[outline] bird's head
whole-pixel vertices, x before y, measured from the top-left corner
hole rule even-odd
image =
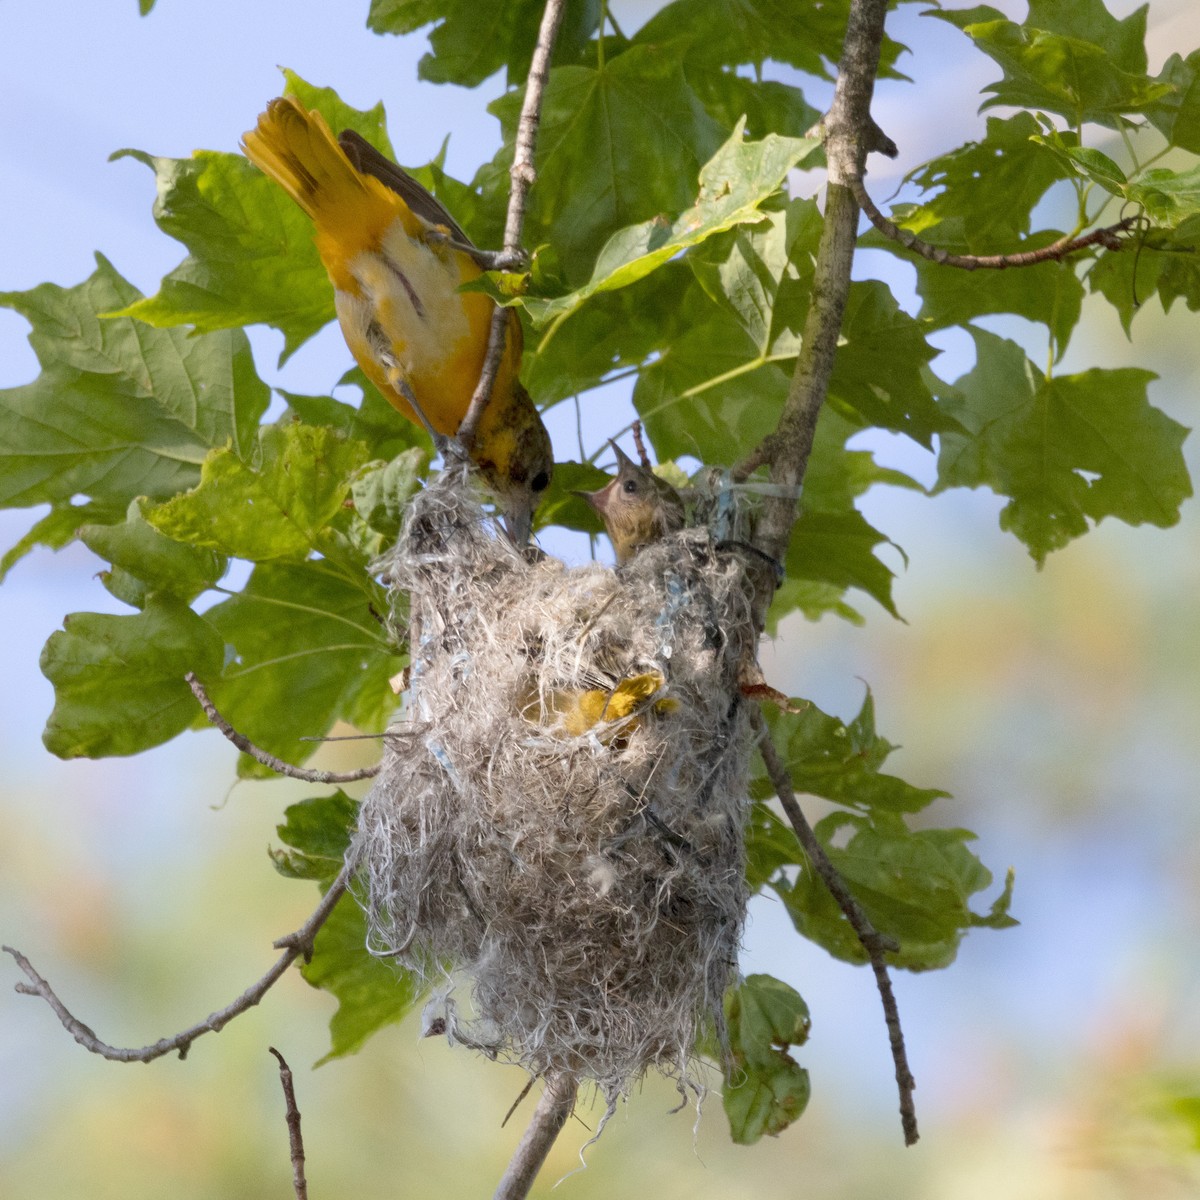
[[[528,542],[532,529],[533,515],[552,478],[554,462],[550,438],[528,394],[518,382],[506,402],[495,396],[486,409],[471,453],[503,516],[505,528],[514,544],[521,547]]]
[[[683,527],[685,512],[683,500],[669,484],[629,458],[616,443],[609,441],[617,457],[618,473],[604,487],[596,491],[579,493],[601,517],[614,548],[618,564],[624,564],[642,547]]]

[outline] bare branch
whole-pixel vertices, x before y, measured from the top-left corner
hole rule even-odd
[[[885,959],[886,952],[898,949],[897,942],[875,929],[828,857],[804,815],[795,794],[787,768],[779,756],[761,712],[754,710],[753,720],[760,739],[758,746],[769,776],[787,816],[810,863],[842,910],[868,956],[884,1010],[899,1091],[902,1126],[906,1145],[913,1145],[919,1138],[913,1094],[915,1081],[909,1067],[899,1014]]]
[[[233,1019],[259,1003],[266,993],[298,957],[311,957],[314,939],[346,889],[355,864],[347,862],[307,922],[300,929],[277,940],[273,945],[286,951],[263,976],[229,1005],[211,1014],[203,1021],[173,1036],[140,1048],[118,1048],[99,1039],[93,1030],[74,1016],[23,954],[8,945],[0,948],[13,957],[30,982],[15,984],[15,990],[21,994],[39,996],[51,1007],[66,1030],[87,1050],[112,1061],[145,1063],[174,1052],[185,1058],[193,1041],[206,1033],[219,1031]]]
[[[230,741],[240,750],[249,755],[262,764],[282,775],[311,783],[326,784],[350,782],[373,777],[381,770],[379,764],[347,772],[318,771],[289,764],[258,747],[229,724],[218,711],[194,673],[188,672],[184,677],[209,720]]]
[[[925,241],[908,231],[900,228],[879,210],[866,191],[861,179],[852,179],[850,185],[856,201],[872,222],[884,235],[924,258],[937,264],[966,270],[1019,268],[1063,258],[1079,250],[1098,244],[1111,251],[1121,249],[1125,242],[1119,237],[1138,222],[1139,216],[1128,217],[1117,223],[1077,237],[1065,236],[1040,249],[999,255],[961,255],[948,252]]]
[[[805,322],[802,347],[776,431],[750,456],[754,465],[770,463],[770,481],[785,490],[765,503],[754,541],[772,559],[783,561],[796,515],[796,499],[790,498],[803,481],[821,408],[827,393],[849,288],[859,212],[850,184],[861,176],[864,157],[871,149],[894,150],[873,121],[870,112],[888,0],[852,0],[832,107],[822,123],[829,170],[829,185],[810,308]],[[757,614],[761,626],[775,584],[764,577],[758,596]]]
[[[573,1077],[563,1074],[547,1077],[544,1091],[536,1107],[532,1118],[494,1195],[493,1200],[522,1200],[526,1197],[554,1142],[573,1110],[577,1091],[577,1083]]]
[[[512,263],[527,261],[522,246],[522,234],[529,191],[536,179],[533,159],[546,81],[549,74],[551,55],[565,7],[565,0],[547,0],[530,66],[514,147],[514,160],[510,169],[511,187],[506,217],[502,254]],[[489,401],[505,346],[509,316],[507,309],[497,305],[492,317],[483,368],[466,413],[457,433],[457,439],[467,451],[472,447],[484,409]]]
[[[284,1093],[286,1109],[286,1118],[289,1134],[290,1155],[293,1169],[293,1186],[296,1200],[307,1200],[307,1187],[304,1167],[305,1157],[301,1126],[301,1116],[296,1102],[292,1074],[289,1066],[281,1053],[275,1047],[269,1047],[269,1051],[277,1060],[279,1064],[281,1085]]]

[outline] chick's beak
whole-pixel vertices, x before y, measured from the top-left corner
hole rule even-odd
[[[637,470],[637,465],[633,461],[623,450],[615,440],[609,438],[609,444],[616,456],[619,472],[626,469]]]
[[[577,491],[573,493],[586,501],[589,505],[602,519],[606,518],[607,512],[613,496],[616,481],[614,479],[597,491]]]

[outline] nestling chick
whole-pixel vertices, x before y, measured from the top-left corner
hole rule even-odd
[[[602,519],[614,548],[618,566],[627,563],[642,547],[684,527],[685,504],[676,490],[649,470],[633,462],[616,443],[609,441],[618,458],[618,473],[606,486],[596,491],[580,493]]]

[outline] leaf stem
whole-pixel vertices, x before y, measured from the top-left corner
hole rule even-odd
[[[1143,171],[1147,170],[1151,165],[1170,154],[1174,148],[1169,144],[1165,144],[1162,148],[1143,162],[1138,170]]]
[[[790,361],[798,357],[794,352],[765,355],[761,354],[735,368],[697,384],[681,393],[677,399],[682,400],[692,398],[740,376],[747,374],[765,365],[778,362]]]
[[[1132,140],[1124,123],[1118,117],[1119,125],[1119,132],[1133,167],[1129,174],[1137,174],[1142,168],[1139,162]]]

